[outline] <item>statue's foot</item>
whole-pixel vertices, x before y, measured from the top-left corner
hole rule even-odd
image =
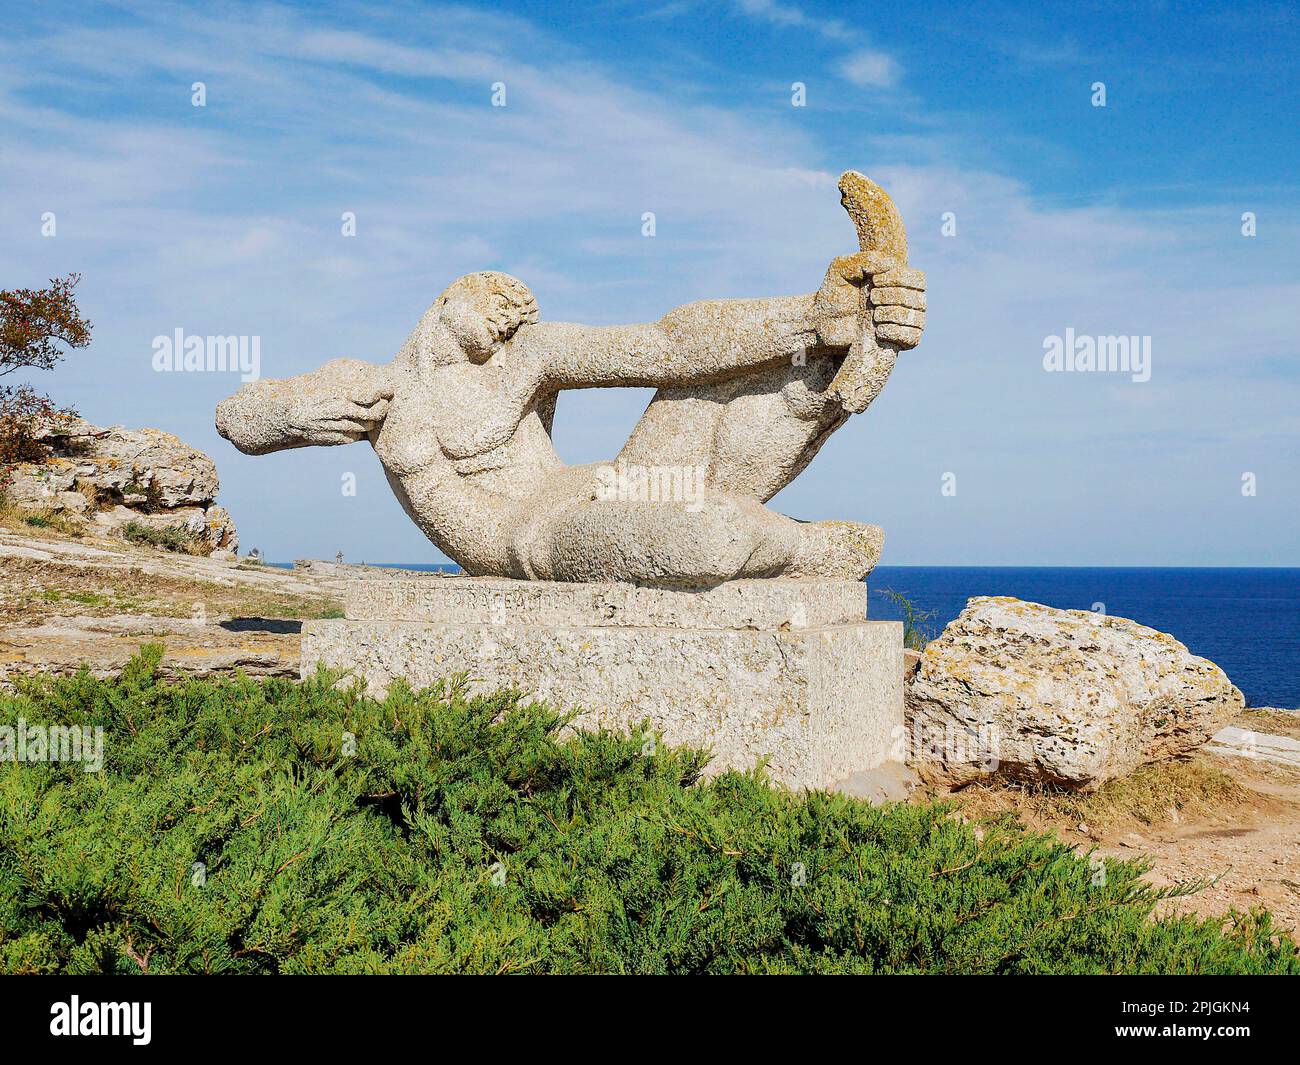
[[[817,522],[800,523],[800,542],[782,575],[794,578],[825,578],[847,580],[860,580],[866,577],[878,562],[883,546],[884,532],[876,525],[832,520]]]

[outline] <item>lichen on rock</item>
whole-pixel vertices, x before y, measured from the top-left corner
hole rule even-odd
[[[976,597],[927,649],[907,686],[906,715],[912,759],[927,778],[955,786],[991,776],[1088,790],[1146,763],[1181,756],[1202,745],[1245,704],[1242,696],[1218,665],[1194,655],[1173,637],[1133,621],[1080,610],[1062,610],[1009,597]]]

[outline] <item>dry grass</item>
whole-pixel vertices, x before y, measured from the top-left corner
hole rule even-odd
[[[961,812],[973,820],[991,820],[1013,815],[1034,829],[1083,830],[1093,836],[1128,824],[1155,825],[1181,819],[1223,817],[1249,801],[1248,792],[1233,776],[1204,760],[1195,758],[1185,761],[1169,761],[1143,766],[1129,776],[1106,782],[1094,793],[1067,792],[1046,787],[1005,782],[971,785],[951,797]]]
[[[181,524],[158,527],[133,519],[122,526],[121,535],[126,541],[133,544],[187,555],[204,557],[212,553],[213,545],[207,542],[201,535]]]
[[[331,597],[272,592],[241,585],[232,587],[208,582],[147,574],[135,569],[88,568],[52,562],[13,558],[4,560],[4,579],[0,583],[0,622],[18,620],[33,625],[47,617],[75,615],[100,617],[117,614],[192,617],[196,604],[202,604],[206,612],[215,617],[289,619],[311,619],[341,616],[340,603]]]
[[[1300,712],[1287,712],[1269,708],[1257,709],[1248,708],[1241,713],[1233,723],[1237,727],[1259,732],[1300,738]]]
[[[73,538],[80,538],[85,532],[84,522],[57,513],[50,508],[28,508],[19,506],[6,497],[0,495],[0,527],[28,534],[50,531]]]
[[[16,621],[34,625],[49,617],[76,615],[98,617],[120,614],[168,617],[191,617],[199,603],[210,616],[231,618],[310,619],[342,617],[341,603],[331,596],[279,592],[238,584],[233,586],[192,579],[149,574],[135,568],[86,567],[44,560],[6,558],[0,574],[0,624]],[[0,526],[23,535],[57,539],[62,536],[77,538],[83,533],[79,522],[17,506],[0,494]],[[122,538],[94,538],[95,548],[128,554],[141,550]],[[193,553],[208,554],[206,548]]]
[[[96,513],[110,508],[111,504],[102,497],[98,488],[92,481],[80,480],[76,483],[75,488],[87,501],[89,513]]]

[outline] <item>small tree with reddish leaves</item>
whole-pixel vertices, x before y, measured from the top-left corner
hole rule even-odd
[[[40,290],[24,289],[0,291],[0,378],[21,368],[51,369],[65,356],[60,344],[70,349],[85,347],[90,342],[91,324],[81,317],[76,304],[73,290],[80,280],[80,274],[73,273],[64,278],[51,279],[49,287]]]
[[[69,350],[89,345],[92,325],[79,314],[73,291],[81,276],[74,273],[52,280],[46,289],[0,290],[0,379],[20,369],[51,370]],[[75,417],[74,409],[59,406],[27,385],[0,385],[0,491],[8,486],[15,463],[41,460],[49,453],[40,434],[53,421]]]

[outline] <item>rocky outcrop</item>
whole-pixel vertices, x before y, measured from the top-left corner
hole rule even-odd
[[[51,424],[37,436],[51,451],[46,461],[17,465],[7,495],[19,507],[49,511],[62,518],[94,523],[100,531],[116,532],[132,520],[159,530],[180,526],[192,533],[200,550],[238,552],[238,538],[232,516],[215,501],[220,484],[215,465],[209,457],[170,434],[154,429],[99,428],[79,419]]]
[[[926,650],[906,689],[906,718],[913,763],[926,778],[953,786],[994,775],[1087,790],[1149,762],[1180,756],[1202,745],[1243,706],[1243,697],[1217,665],[1193,655],[1174,637],[1126,619],[1073,610],[1061,610],[1006,597],[972,598],[963,611]]]

